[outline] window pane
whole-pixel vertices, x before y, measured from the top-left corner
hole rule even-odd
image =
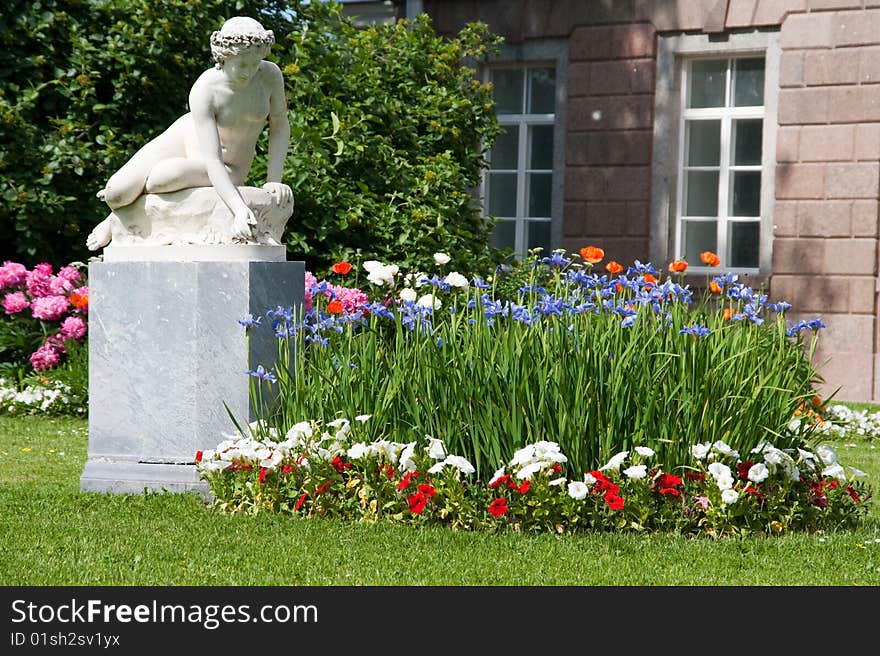
[[[756,222],[731,222],[730,227],[730,267],[740,267],[759,268],[759,233],[760,224]]]
[[[733,106],[763,106],[764,75],[765,63],[763,58],[755,58],[753,59],[740,59],[734,60],[733,91]]]
[[[552,179],[552,173],[531,173],[527,175],[528,179],[528,216],[535,217],[551,217]]]
[[[545,256],[550,254],[551,248],[551,223],[548,221],[542,222],[532,221],[528,221],[526,225],[527,229],[527,239],[526,250],[541,247]]]
[[[685,221],[683,230],[684,256],[685,260],[698,266],[701,264],[700,253],[706,251],[717,252],[717,222],[713,221],[705,221],[701,222],[691,221]]]
[[[688,152],[686,166],[720,166],[720,140],[721,124],[720,120],[711,120],[709,121],[687,121]]]
[[[762,152],[762,119],[750,119],[748,120],[733,120],[733,129],[734,154],[732,164],[737,165],[760,165]]]
[[[490,239],[490,244],[494,247],[502,249],[509,248],[514,249],[515,245],[516,221],[512,220],[504,220],[498,222],[494,227]]]
[[[529,104],[528,113],[541,114],[550,114],[555,112],[555,70],[551,68],[533,68],[528,70],[529,82]]]
[[[718,216],[718,191],[719,173],[712,171],[688,171],[686,181],[687,190],[686,197],[685,214],[689,216]]]
[[[516,174],[507,174],[491,173],[488,177],[488,194],[489,200],[488,213],[493,216],[498,217],[516,217],[517,190],[517,178]]]
[[[498,136],[495,143],[492,148],[490,156],[491,166],[492,169],[512,169],[514,170],[518,168],[518,125],[502,126],[503,131]]]
[[[691,69],[688,107],[694,108],[709,107],[725,107],[725,93],[727,60],[697,60],[692,62]]]
[[[761,175],[760,171],[734,171],[732,175],[732,191],[730,216],[756,217],[760,215],[760,195]]]
[[[493,90],[493,95],[496,105],[496,113],[503,114],[509,113],[518,114],[523,113],[523,73],[521,69],[499,69],[494,71],[492,76]]]
[[[554,127],[551,125],[536,125],[529,128],[531,150],[529,160],[529,168],[534,169],[543,169],[552,170],[553,166],[553,143]]]

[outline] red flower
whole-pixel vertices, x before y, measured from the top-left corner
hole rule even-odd
[[[685,472],[685,478],[692,481],[705,481],[706,477],[704,473],[698,472]]]
[[[659,489],[659,493],[665,495],[680,496],[680,491],[673,487],[665,487]]]
[[[592,264],[596,264],[604,258],[605,254],[602,248],[592,246],[588,246],[580,249],[581,256],[585,262]]]
[[[508,510],[506,498],[495,498],[489,505],[488,510],[494,517],[498,518],[507,513]]]
[[[522,494],[526,494],[530,488],[531,486],[531,481],[527,479],[523,481],[521,485],[517,488],[521,495]]]
[[[298,499],[294,507],[295,511],[299,511],[308,496],[308,494],[307,493],[303,493]]]
[[[283,466],[282,470],[282,474],[285,475],[292,473],[294,470],[294,466],[288,465],[287,464]]]
[[[751,486],[747,486],[744,490],[744,493],[764,499],[767,496],[755,488]]]
[[[750,468],[754,465],[754,461],[744,461],[736,465],[739,477],[743,480],[747,480]]]
[[[262,485],[269,470],[265,467],[261,467],[260,469],[259,476],[259,483]]]
[[[338,473],[343,473],[344,469],[350,469],[353,465],[349,462],[344,461],[340,456],[335,456],[331,462],[331,464]]]
[[[322,492],[329,488],[333,481],[329,480],[328,480],[316,489],[315,494],[321,493]]]
[[[612,510],[621,510],[624,506],[624,499],[615,493],[609,493],[611,492],[605,494],[603,498],[608,506]]]
[[[397,486],[397,490],[400,491],[404,490],[409,484],[413,475],[413,473],[408,472],[403,478]]]
[[[656,485],[661,488],[674,488],[682,484],[683,480],[679,477],[668,473],[663,473],[658,479]]]
[[[621,264],[611,259],[606,265],[606,271],[612,275],[620,273],[624,270]]]
[[[395,471],[392,465],[385,465],[383,469],[389,479],[393,479]]]
[[[489,484],[489,488],[494,488],[500,485],[504,484],[509,483],[511,478],[509,474],[504,474]]]
[[[668,265],[668,270],[672,273],[681,273],[685,271],[688,267],[688,263],[684,260],[675,260]]]
[[[203,452],[204,451],[198,450],[195,455],[195,462],[202,462]]]
[[[562,471],[562,467],[558,463],[554,463],[551,469],[553,473],[558,473]]]
[[[812,503],[817,506],[824,509],[828,506],[829,502],[827,498],[824,494],[814,494],[811,500]]]
[[[701,261],[708,266],[712,267],[716,267],[720,265],[720,260],[718,256],[714,253],[710,251],[705,251],[700,254]]]
[[[839,487],[839,482],[836,480],[830,480],[832,481],[826,483],[831,489],[835,489]]]
[[[655,285],[657,280],[655,276],[649,273],[645,273],[644,276],[644,282],[645,286]]]
[[[861,500],[854,488],[848,486],[848,487],[845,488],[847,493],[848,492],[850,496],[856,503],[860,503],[862,501]]]
[[[69,296],[69,301],[74,308],[80,309],[88,306],[89,297],[88,293],[74,292]]]
[[[336,274],[345,275],[349,273],[353,265],[345,261],[340,262],[336,263],[331,267],[331,271]]]
[[[428,484],[418,484],[418,492],[427,498],[434,497],[437,493],[435,489],[432,485]]]
[[[332,314],[341,314],[344,308],[342,302],[338,300],[334,300],[327,304],[327,311]]]
[[[421,514],[426,506],[427,499],[421,492],[409,496],[408,503],[410,510],[413,514]]]

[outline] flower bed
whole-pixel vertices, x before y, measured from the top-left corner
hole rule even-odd
[[[216,449],[195,454],[200,475],[210,486],[215,507],[228,512],[280,512],[305,517],[337,517],[353,520],[435,524],[468,529],[505,529],[567,533],[582,531],[668,531],[716,536],[747,533],[779,534],[791,530],[826,530],[854,526],[864,514],[871,489],[860,479],[865,473],[841,465],[831,447],[780,449],[764,442],[743,456],[723,442],[693,444],[688,464],[667,469],[650,447],[640,446],[615,454],[603,465],[580,476],[568,475],[568,459],[555,442],[540,441],[516,451],[510,461],[486,478],[475,477],[476,469],[466,458],[448,452],[443,441],[429,436],[406,444],[387,440],[362,441],[370,416],[360,414],[353,423],[344,417],[325,424],[315,421],[297,423],[284,435],[274,434],[271,427],[258,423],[249,427],[253,435],[266,435],[264,439],[233,437],[220,443]]]

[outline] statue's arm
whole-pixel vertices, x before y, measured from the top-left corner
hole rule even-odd
[[[231,179],[222,158],[220,139],[207,85],[198,82],[193,86],[189,99],[190,108],[200,150],[208,177],[219,196],[236,218],[254,218]]]
[[[290,129],[283,77],[281,71],[274,63],[266,62],[269,75],[270,93],[269,128],[267,174],[267,186],[274,187],[274,183],[280,184],[282,180],[284,163],[288,149],[291,130]],[[282,196],[282,200],[287,200],[290,195],[289,188],[279,190]]]

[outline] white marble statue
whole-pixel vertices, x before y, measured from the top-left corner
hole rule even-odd
[[[233,17],[211,35],[211,50],[216,66],[203,72],[192,86],[189,96],[189,111],[141,149],[111,177],[98,195],[114,211],[87,237],[87,247],[94,251],[110,243],[151,245],[187,243],[204,244],[255,243],[277,245],[286,222],[293,210],[293,192],[281,179],[290,133],[282,73],[275,64],[265,60],[275,37],[256,20],[245,17]],[[267,181],[261,188],[242,186],[254,160],[257,141],[269,118]]]

